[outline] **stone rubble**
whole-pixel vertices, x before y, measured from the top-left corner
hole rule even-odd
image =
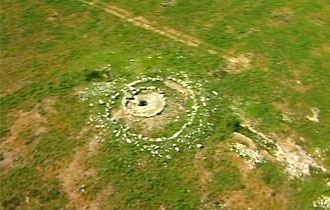
[[[265,151],[268,155],[268,156],[277,161],[282,163],[286,168],[286,172],[293,177],[301,177],[305,175],[310,175],[314,169],[318,169],[325,172],[328,171],[324,167],[315,160],[311,155],[304,151],[302,147],[296,144],[289,138],[283,140],[279,140],[276,142],[272,139],[248,125],[241,125],[246,128],[253,133],[257,135],[253,140],[261,145],[265,146],[267,148],[271,149],[270,152]]]
[[[256,164],[265,163],[266,161],[264,156],[257,151],[242,144],[238,143],[237,143],[232,146],[232,147],[235,152],[239,154],[238,155]]]
[[[317,200],[313,201],[313,207],[315,208],[330,209],[330,197],[328,196],[322,195],[324,196],[319,197]]]

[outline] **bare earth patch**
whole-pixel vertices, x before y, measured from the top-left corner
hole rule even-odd
[[[54,107],[55,104],[57,99],[56,97],[49,97],[51,98],[47,98],[42,101],[42,106],[39,108],[41,108],[43,112],[47,113],[47,115],[52,114],[56,114],[57,112],[57,111]]]
[[[277,194],[273,189],[266,185],[262,180],[262,176],[260,172],[256,170],[251,170],[244,179],[245,187],[244,189],[235,191],[228,192],[223,198],[224,201],[228,210],[233,209],[276,209],[283,210],[287,209],[287,204],[288,202],[284,194]]]
[[[137,129],[144,136],[150,136],[154,133],[160,132],[164,129],[166,125],[174,121],[177,116],[180,116],[184,111],[185,113],[185,108],[179,103],[177,103],[169,98],[166,103],[167,103],[165,108],[160,115],[157,115],[150,118],[138,117],[133,116],[126,112],[121,108],[118,110],[114,110],[113,117],[117,119],[118,120],[122,120],[131,128]]]
[[[269,21],[272,26],[282,26],[290,23],[294,21],[295,19],[295,12],[293,9],[286,7],[281,7],[283,8],[278,8],[273,11],[272,13],[272,17]]]
[[[313,87],[310,85],[304,85],[301,81],[297,80],[295,83],[294,88],[295,88],[297,92],[302,93],[302,94],[305,93],[310,92],[308,91],[312,90]]]
[[[260,150],[261,154],[263,154],[267,159],[272,161],[276,161],[282,164],[286,167],[286,171],[291,177],[295,177],[308,176],[313,172],[313,168],[324,172],[328,172],[328,168],[322,163],[320,159],[316,159],[305,151],[302,147],[296,144],[294,139],[301,139],[297,134],[291,133],[291,135],[279,136],[275,134],[271,134],[271,138],[255,129],[255,123],[245,117],[243,113],[236,107],[238,106],[233,106],[232,108],[244,122],[240,125],[248,130],[259,137],[252,139],[248,137],[241,134],[237,135],[235,133],[235,138],[239,137],[239,140],[243,141],[250,145],[252,149],[258,147],[257,143],[261,141],[274,146],[270,148],[271,152],[264,150]],[[280,107],[281,109],[284,107]]]
[[[225,209],[274,209],[276,206],[276,209],[281,209],[285,210],[287,206],[287,200],[283,194],[279,194],[273,189],[264,182],[262,178],[262,174],[260,170],[250,161],[246,161],[233,153],[228,154],[233,164],[239,168],[242,179],[242,183],[244,184],[244,188],[238,190],[230,191],[225,192],[221,197],[225,203]],[[238,139],[247,138],[239,134],[233,136],[233,140]],[[216,153],[220,156],[223,155],[223,149],[221,149]],[[222,145],[218,148],[229,147],[229,145]],[[267,155],[262,151],[260,151],[262,154]],[[250,147],[256,149],[256,147],[252,146]],[[251,141],[251,145],[255,144]],[[254,199],[257,197],[259,199]]]
[[[224,57],[226,60],[226,65],[224,70],[230,73],[236,74],[241,73],[251,68],[251,55],[245,54],[241,54],[236,56],[230,55],[228,55]]]
[[[191,92],[189,92],[189,89],[176,82],[169,80],[165,80],[164,84],[167,88],[167,90],[156,89],[156,87],[142,87],[142,90],[131,87],[132,92],[126,93],[122,101],[122,106],[112,112],[112,121],[123,121],[129,129],[133,129],[137,131],[142,135],[147,137],[151,137],[160,133],[169,125],[174,122],[178,122],[184,120],[189,114],[185,107],[192,96]]]
[[[290,103],[286,101],[287,102],[273,102],[274,107],[281,112],[282,112],[282,117],[283,121],[289,122],[293,122],[299,115],[297,112],[297,110],[294,111],[291,107]]]
[[[27,159],[28,155],[32,149],[31,146],[24,143],[24,139],[21,139],[20,135],[25,132],[27,132],[32,135],[36,137],[48,131],[47,125],[47,121],[45,117],[41,116],[37,109],[33,109],[32,111],[26,112],[20,111],[14,115],[17,119],[15,123],[11,126],[9,135],[6,140],[0,146],[0,153],[2,153],[4,159],[0,163],[1,166],[5,168],[11,168],[16,166],[20,163],[24,163]]]
[[[201,209],[212,209],[212,208],[214,204],[213,203],[209,201],[210,193],[210,189],[209,191],[210,186],[212,183],[214,175],[214,172],[210,170],[205,167],[205,161],[206,157],[205,150],[200,151],[195,157],[194,164],[194,172],[195,172],[197,177],[198,177],[201,188],[202,193],[201,198],[201,202],[202,206]]]
[[[276,206],[276,209],[286,209],[288,202],[284,194],[282,194],[273,189],[264,182],[262,178],[262,173],[251,162],[243,160],[230,150],[230,143],[220,142],[215,153],[211,156],[208,155],[205,150],[198,153],[195,158],[194,170],[200,181],[199,182],[202,190],[201,203],[201,209],[210,209],[214,210],[221,209],[227,210],[234,209],[272,209]],[[214,164],[218,166],[211,168],[207,168],[206,166],[210,158],[216,162],[228,161],[239,169],[244,187],[241,187],[236,190],[226,190],[215,195],[213,194],[215,173],[222,173],[222,165]]]
[[[325,44],[320,47],[318,47],[313,50],[313,54],[317,56],[322,57],[326,55],[330,55],[330,44]]]
[[[60,174],[58,177],[62,184],[64,190],[67,194],[69,199],[69,203],[68,208],[71,209],[79,209],[77,210],[90,209],[95,210],[100,209],[98,205],[101,198],[103,194],[108,194],[106,188],[93,200],[89,200],[84,196],[85,188],[84,184],[87,180],[97,176],[97,171],[93,168],[88,167],[88,160],[97,153],[97,150],[102,146],[99,136],[92,136],[86,144],[86,145],[81,147],[77,149],[72,158],[72,160]],[[86,134],[91,130],[87,127],[85,127],[78,136],[78,138],[86,138]]]
[[[176,82],[174,82],[170,80],[166,80],[164,83],[166,86],[177,91],[182,94],[186,95],[187,96],[189,95],[189,91],[181,85]]]
[[[305,175],[310,175],[312,172],[313,168],[320,169],[323,171],[326,171],[326,169],[322,167],[319,163],[303,150],[300,146],[295,144],[292,139],[288,137],[288,138],[278,141],[278,151],[276,151],[276,159],[280,162],[284,163],[286,167],[286,171],[293,176],[298,177]]]
[[[293,177],[299,177],[309,175],[313,172],[313,168],[322,170],[323,171],[328,171],[322,164],[318,162],[301,147],[294,142],[293,138],[289,136],[279,137],[273,133],[272,138],[271,138],[256,130],[249,125],[243,125],[247,128],[252,132],[258,135],[258,136],[275,145],[275,149],[271,152],[275,153],[273,155],[266,151],[263,151],[262,154],[269,159],[274,161],[275,160],[283,164],[286,168],[286,172]],[[252,144],[250,138],[245,137],[245,140],[250,139],[245,142]]]

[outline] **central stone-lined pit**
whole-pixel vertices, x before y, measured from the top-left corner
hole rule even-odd
[[[148,105],[148,102],[144,100],[142,100],[140,101],[138,106],[142,106],[143,107]]]
[[[155,116],[159,114],[165,109],[166,103],[166,97],[160,92],[162,91],[150,90],[142,90],[140,91],[135,93],[135,95],[133,96],[129,94],[126,95],[123,100],[124,110],[129,114],[135,117],[151,117]]]

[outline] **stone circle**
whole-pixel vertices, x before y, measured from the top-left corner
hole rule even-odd
[[[204,147],[201,141],[214,125],[207,120],[210,115],[207,105],[213,95],[204,92],[202,82],[192,82],[185,73],[169,72],[168,70],[166,74],[172,74],[176,77],[138,77],[138,79],[128,84],[125,78],[114,79],[108,82],[95,82],[91,86],[80,92],[80,101],[87,101],[91,111],[89,121],[97,130],[102,136],[111,135],[109,141],[119,141],[134,145],[141,151],[148,151],[154,156],[171,159],[170,151],[180,152],[185,148],[190,149],[194,148],[200,149]],[[156,132],[152,135],[146,134],[146,131],[140,132],[138,128],[145,125],[141,122],[154,122],[163,123],[162,119],[168,119],[170,124],[175,122],[178,127],[169,127],[168,133],[165,129],[164,134]],[[176,105],[181,108],[171,115],[166,114]],[[108,66],[100,70],[109,72],[112,66]],[[115,116],[117,112],[120,112],[119,117]],[[164,126],[159,123],[159,127]],[[133,125],[139,127],[130,127]]]

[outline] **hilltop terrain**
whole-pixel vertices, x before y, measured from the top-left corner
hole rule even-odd
[[[174,0],[44,0],[2,0],[1,6],[0,145],[0,209],[45,209],[142,210],[236,209],[263,210],[330,209],[330,125],[330,2],[325,0],[304,1]]]

